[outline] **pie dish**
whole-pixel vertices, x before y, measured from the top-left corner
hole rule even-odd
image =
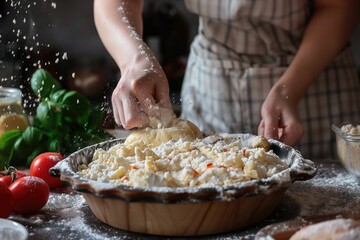
[[[60,177],[62,181],[83,195],[94,215],[101,221],[107,224],[124,230],[149,234],[169,236],[188,236],[212,234],[236,230],[255,224],[267,217],[278,203],[284,193],[294,181],[308,180],[316,174],[315,164],[310,160],[304,159],[298,151],[278,141],[269,139],[270,148],[283,161],[287,164],[288,168],[270,177],[258,180],[247,181],[227,186],[218,186],[201,188],[191,187],[174,188],[168,187],[135,187],[123,185],[116,185],[90,180],[80,176],[77,171],[81,165],[90,163],[95,151],[100,148],[106,150],[115,145],[124,142],[124,138],[99,143],[82,149],[70,155],[50,170],[51,175]],[[227,137],[242,141],[246,141],[257,136],[249,134],[232,134]]]

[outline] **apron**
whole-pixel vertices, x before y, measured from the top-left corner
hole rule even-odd
[[[181,94],[182,104],[182,110],[181,117],[193,121],[202,131],[209,131],[233,133],[250,133],[257,134],[258,125],[261,119],[260,111],[262,104],[271,88],[287,69],[297,50],[312,12],[312,2],[307,0],[184,0],[189,10],[199,15],[199,31],[192,44]],[[348,45],[324,70],[313,83],[300,103],[298,111],[306,132],[297,148],[306,159],[336,159],[335,135],[331,130],[331,125],[335,123],[340,124],[348,121],[357,123],[360,119],[360,86],[356,68]]]

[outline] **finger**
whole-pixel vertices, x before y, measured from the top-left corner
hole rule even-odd
[[[148,126],[149,122],[148,116],[142,110],[138,101],[134,96],[130,94],[126,99],[126,100],[122,101],[122,105],[124,114],[124,118],[125,124],[123,124],[124,128],[129,129],[139,127],[137,128],[142,128]]]
[[[304,133],[303,130],[303,126],[300,124],[293,124],[286,126],[283,128],[283,132],[280,138],[281,141],[286,144],[290,146],[294,146],[299,143]]]
[[[156,93],[155,95],[156,101],[159,105],[160,106],[164,108],[171,109],[172,111],[172,103],[170,97],[170,95],[168,89],[164,89],[164,87],[159,87],[156,89]]]
[[[263,136],[266,138],[270,138],[277,139],[279,138],[278,133],[278,129],[279,121],[278,117],[274,116],[266,116],[263,118],[264,124],[264,131]]]
[[[124,119],[122,105],[121,100],[120,98],[113,95],[112,98],[112,105],[113,113],[115,121],[118,125],[122,125],[123,122],[124,124]]]
[[[264,136],[265,126],[264,120],[262,118],[261,120],[258,127],[258,135],[260,135]]]

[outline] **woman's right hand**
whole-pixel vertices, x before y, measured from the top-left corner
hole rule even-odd
[[[167,79],[160,65],[148,47],[144,47],[143,51],[140,51],[139,56],[135,58],[134,62],[128,64],[122,72],[121,78],[113,92],[112,97],[112,102],[115,120],[117,124],[122,125],[125,129],[142,128],[149,125],[149,116],[158,116],[160,108],[165,108],[173,111],[169,94],[169,88]],[[146,46],[145,44],[141,46]]]
[[[115,120],[117,124],[121,125],[126,129],[147,127],[149,124],[149,117],[154,116],[158,118],[162,109],[169,109],[172,113],[172,107],[169,94],[169,88],[167,79],[159,63],[152,52],[142,39],[142,18],[143,0],[113,0],[109,1],[99,0],[94,0],[94,12],[95,22],[99,35],[105,46],[121,70],[121,78],[113,92],[112,97],[112,102]]]

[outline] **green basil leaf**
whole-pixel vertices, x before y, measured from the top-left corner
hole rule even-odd
[[[13,148],[13,156],[12,165],[17,166],[25,166],[26,164],[26,160],[28,156],[31,152],[32,151],[32,147],[25,143],[24,139],[21,137],[19,137],[16,141]]]
[[[29,146],[36,146],[36,145],[41,143],[44,134],[42,130],[32,126],[30,126],[23,132],[22,137],[22,138],[25,144],[26,144]]]
[[[70,122],[76,122],[82,125],[84,125],[88,120],[90,113],[90,104],[87,98],[75,91],[68,91],[64,96],[62,100],[63,112],[64,119]]]
[[[22,131],[20,130],[11,130],[4,133],[0,136],[0,150],[3,149],[4,149],[10,144],[8,143],[14,140],[12,139],[17,139],[20,135],[21,137]]]
[[[60,143],[58,139],[53,139],[49,141],[47,145],[47,151],[52,152],[60,152]]]
[[[57,106],[53,104],[50,102],[41,102],[38,106],[36,112],[36,118],[38,122],[36,123],[40,123],[41,126],[46,129],[50,129],[57,128],[59,125],[61,118],[61,114],[62,116],[61,110],[58,110]]]
[[[98,128],[104,119],[104,112],[100,109],[97,107],[96,107],[91,111],[88,122],[86,126],[87,129],[94,129]]]
[[[13,147],[17,139],[21,137],[22,131],[18,130],[12,130],[4,133],[0,136],[0,169],[2,169],[5,167],[9,167],[11,163],[13,155]]]
[[[50,97],[51,92],[57,91],[57,90],[61,89],[61,86],[58,80],[55,79],[49,72],[44,69],[37,69],[33,74],[31,78],[31,87],[33,91],[41,100],[45,100],[45,99]]]
[[[67,91],[64,89],[60,89],[62,90],[58,90],[50,94],[50,101],[54,102],[55,103],[61,103],[63,98]]]
[[[36,117],[40,122],[40,124],[45,121],[47,120],[47,118],[49,110],[49,104],[48,106],[47,102],[40,102],[40,103],[37,108],[36,111]]]

